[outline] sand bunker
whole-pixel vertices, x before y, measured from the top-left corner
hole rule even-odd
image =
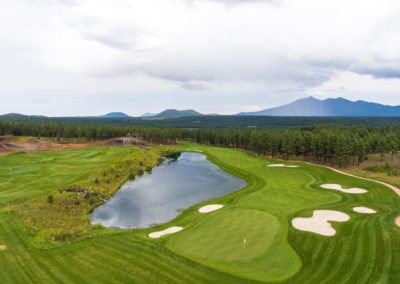
[[[222,208],[224,206],[220,204],[211,204],[213,205],[208,205],[201,207],[198,211],[201,213],[206,213],[214,211]]]
[[[336,234],[336,231],[331,225],[328,221],[344,222],[349,220],[350,216],[342,212],[330,210],[315,210],[312,217],[308,218],[296,218],[292,220],[292,224],[296,229],[315,233],[326,236],[332,236]]]
[[[320,186],[323,187],[321,188],[337,190],[342,192],[354,194],[359,194],[366,193],[367,191],[367,190],[359,188],[352,188],[346,189],[342,188],[342,186],[338,184],[324,184]]]
[[[364,213],[369,214],[376,213],[376,211],[372,209],[365,207],[359,206],[361,207],[355,207],[354,206],[353,211],[360,213]]]
[[[162,236],[169,234],[178,232],[182,230],[183,229],[182,227],[174,226],[175,227],[171,227],[162,231],[154,232],[149,234],[148,236],[151,238],[160,238]]]
[[[7,249],[8,248],[4,245],[0,245],[0,251],[3,251]]]
[[[283,167],[290,168],[294,168],[299,167],[295,165],[291,165],[277,164],[269,164],[268,167]]]
[[[395,224],[400,227],[400,216],[398,216],[395,220]]]

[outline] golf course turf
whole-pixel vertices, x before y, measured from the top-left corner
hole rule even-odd
[[[169,148],[179,151],[201,152],[225,171],[246,180],[248,184],[245,188],[217,199],[192,206],[172,221],[157,227],[128,231],[97,229],[103,233],[84,238],[61,241],[53,248],[38,247],[31,241],[41,233],[26,226],[10,207],[59,191],[62,187],[79,183],[91,177],[93,173],[132,153],[131,147],[100,147],[56,152],[34,153],[13,153],[0,156],[0,246],[6,247],[0,251],[0,283],[100,283],[163,283],[167,282],[188,283],[240,283],[257,281],[266,282],[301,283],[400,283],[400,228],[395,225],[394,220],[399,215],[400,197],[390,189],[380,184],[343,175],[325,168],[301,163],[284,163],[295,167],[267,167],[279,162],[256,156],[248,152],[234,149],[209,147],[192,144],[183,144]],[[310,232],[298,230],[291,225],[292,219],[300,217],[310,218],[315,210],[332,210],[342,212],[350,216],[348,222],[330,222],[337,234],[331,236],[324,236]],[[368,191],[362,194],[353,194],[322,188],[322,184],[338,184],[345,188],[361,188]],[[182,231],[154,239],[148,237],[149,233],[163,230],[175,226],[183,227]],[[197,210],[206,204],[222,204],[223,208],[204,214]],[[361,206],[372,208],[378,213],[372,214],[360,214],[352,209]],[[135,150],[138,155],[147,155],[144,151]]]

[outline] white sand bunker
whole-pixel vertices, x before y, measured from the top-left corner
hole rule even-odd
[[[162,236],[169,234],[178,232],[182,230],[184,228],[177,226],[173,226],[175,227],[171,227],[162,231],[154,232],[149,234],[148,236],[151,238],[160,238]]]
[[[214,211],[222,208],[224,206],[220,204],[213,204],[211,205],[207,205],[200,208],[199,209],[198,211],[201,213],[206,213]]]
[[[268,167],[281,167],[292,168],[296,168],[299,166],[294,165],[290,165],[278,164],[269,164]]]
[[[342,186],[338,184],[324,184],[320,186],[323,187],[321,188],[337,190],[342,192],[354,194],[359,194],[366,193],[367,191],[367,190],[359,188],[352,188],[346,189],[342,188]]]
[[[322,235],[327,236],[332,236],[336,234],[336,231],[331,225],[328,221],[344,222],[349,220],[350,216],[342,212],[331,210],[315,210],[312,217],[308,218],[296,218],[292,220],[292,224],[295,228],[299,230],[308,231]]]
[[[359,207],[355,207],[354,206],[353,211],[360,213],[364,213],[369,214],[376,213],[376,211],[372,209],[365,207],[361,206]]]
[[[0,251],[3,251],[7,249],[8,248],[4,245],[0,245]]]

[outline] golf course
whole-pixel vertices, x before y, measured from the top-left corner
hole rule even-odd
[[[394,221],[400,214],[400,196],[385,185],[344,175],[324,167],[299,162],[277,161],[243,150],[186,143],[176,145],[149,147],[128,147],[106,146],[48,152],[12,152],[0,155],[0,283],[259,283],[400,283],[400,229]],[[90,213],[115,195],[119,188],[130,178],[137,178],[143,174],[151,176],[151,169],[160,164],[162,153],[167,152],[190,152],[202,154],[224,171],[247,182],[244,187],[227,195],[191,206],[167,223],[145,229],[113,230],[90,224]]]

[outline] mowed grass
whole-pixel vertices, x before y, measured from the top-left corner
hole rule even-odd
[[[234,261],[254,258],[263,253],[270,247],[279,229],[279,221],[273,216],[261,211],[236,208],[238,209],[228,209],[222,214],[215,216],[209,214],[202,223],[202,225],[178,235],[172,240],[173,246],[189,255],[204,259],[222,261]]]
[[[14,152],[7,154],[0,154],[0,204],[4,204],[13,201],[38,195],[46,194],[62,188],[63,186],[70,185],[88,178],[90,174],[103,167],[109,164],[114,160],[122,157],[130,152],[129,147],[94,147],[74,150],[51,152],[34,152],[30,153],[18,152]]]
[[[0,214],[0,245],[7,248],[0,251],[0,283],[224,283],[244,283],[253,281],[295,283],[400,283],[400,229],[393,222],[395,217],[400,214],[400,199],[393,191],[379,184],[342,175],[320,167],[295,163],[300,168],[271,168],[266,165],[275,162],[238,150],[186,144],[175,149],[201,151],[224,170],[245,179],[249,183],[246,188],[215,200],[196,205],[188,209],[174,220],[158,227],[144,230],[121,231],[117,234],[70,242],[56,249],[40,250],[32,246],[29,233],[24,230],[11,214]],[[44,177],[34,180],[39,189],[31,185],[24,187],[23,173],[6,186],[8,179],[0,177],[0,202],[5,203],[1,194],[13,201],[47,192],[60,184],[70,184],[87,178],[100,167],[93,166],[93,172],[82,173],[81,162],[74,164],[65,163],[70,176],[59,177],[48,168],[47,172],[61,180],[54,182]],[[350,215],[351,219],[344,223],[331,222],[337,233],[333,238],[297,230],[291,226],[291,219],[301,216],[308,217],[317,209],[337,210]],[[107,148],[95,148],[80,152],[78,156],[88,154],[90,158],[105,166],[113,159],[107,153]],[[347,187],[360,187],[369,190],[366,194],[350,194],[319,188],[323,183],[337,183]],[[44,167],[25,174],[35,176],[47,166],[38,163],[41,153],[30,160],[23,156],[20,162],[15,155],[14,166],[39,166]],[[184,231],[157,239],[149,239],[147,233],[181,225]],[[200,214],[197,210],[204,204],[222,203],[225,208],[206,214]],[[365,206],[378,210],[377,214],[362,214],[351,211],[354,206]],[[13,194],[13,185],[20,190]],[[67,150],[64,155],[76,155]],[[55,163],[60,157],[48,162]],[[31,162],[24,165],[24,159]],[[62,164],[57,169],[62,170]]]
[[[275,235],[274,242],[267,250],[259,249],[257,256],[250,249],[247,259],[244,253],[242,258],[235,261],[224,261],[225,249],[220,248],[211,253],[212,258],[197,252],[200,236],[214,243],[225,243],[227,247],[237,248],[231,244],[238,237],[234,234],[217,234],[213,231],[206,232],[211,218],[229,220],[219,224],[218,231],[233,231],[238,222],[246,226],[248,231],[264,233],[269,224],[261,228],[255,223],[251,230],[247,226],[253,221],[244,214],[235,215],[233,210],[223,210],[212,212],[213,216],[200,218],[195,225],[182,232],[170,237],[167,245],[176,252],[207,265],[232,274],[256,280],[272,282],[285,280],[289,283],[395,283],[400,281],[400,229],[393,222],[394,218],[400,214],[400,198],[391,190],[379,184],[345,176],[320,167],[298,163],[299,168],[272,168],[266,166],[274,161],[260,158],[246,152],[237,150],[184,145],[183,149],[201,150],[224,169],[247,180],[249,184],[247,188],[216,201],[231,209],[242,208],[257,210],[273,215],[279,222],[279,235],[274,228],[269,229],[270,236],[258,239],[260,248],[263,242],[270,243],[270,238]],[[350,215],[352,219],[345,223],[332,222],[333,227],[337,230],[337,234],[331,238],[312,233],[297,230],[291,226],[291,219],[301,216],[310,217],[316,209],[338,210]],[[325,183],[337,183],[347,187],[362,187],[369,191],[365,194],[350,194],[324,189],[319,186]],[[378,214],[364,214],[356,213],[351,209],[356,206],[365,206],[377,210]],[[214,245],[205,245],[205,250]]]

